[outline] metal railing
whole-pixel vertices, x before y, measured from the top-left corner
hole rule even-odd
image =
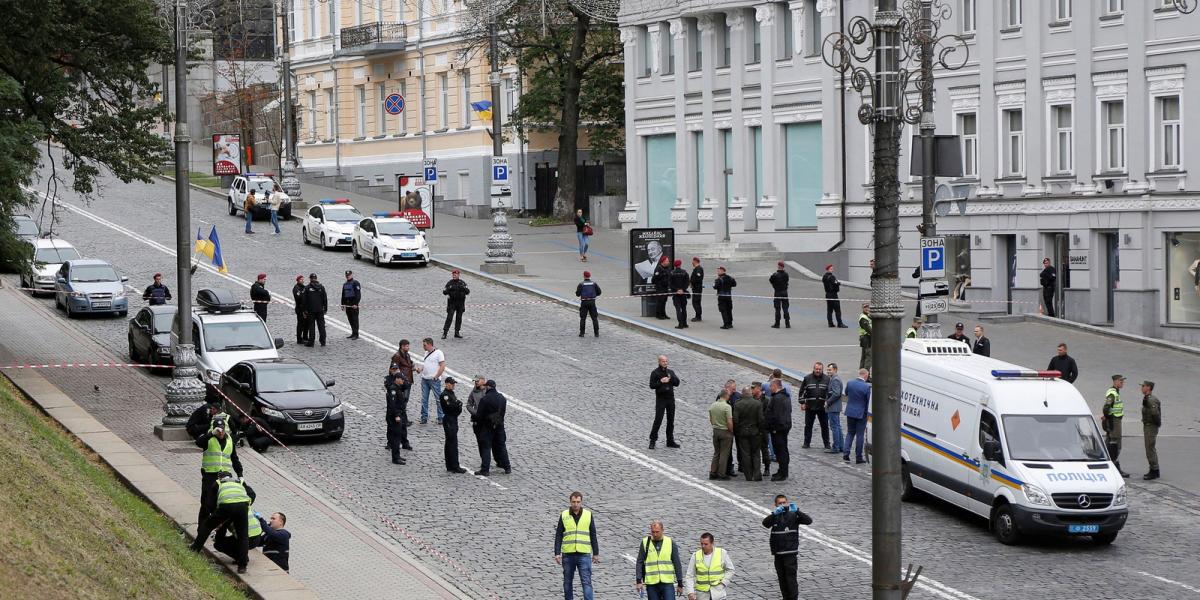
[[[374,22],[340,29],[341,47],[348,49],[382,43],[406,42],[406,27],[404,23],[386,22]]]

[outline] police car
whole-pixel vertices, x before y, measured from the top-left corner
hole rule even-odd
[[[363,214],[349,204],[349,199],[322,199],[307,211],[301,231],[304,244],[318,243],[323,250],[331,248],[351,246],[353,233],[358,222],[363,218]]]
[[[243,209],[245,199],[250,190],[255,190],[255,207],[254,212],[256,217],[264,217],[269,216],[268,198],[276,183],[271,173],[243,173],[235,177],[227,194],[228,209],[230,216],[237,216]],[[292,207],[290,198],[285,198],[280,207],[278,215],[281,219],[290,219]]]
[[[395,263],[415,262],[423,266],[427,266],[431,253],[424,232],[420,231],[411,221],[402,217],[400,212],[376,212],[370,217],[361,220],[354,230],[352,250],[355,260],[369,255],[377,266]]]

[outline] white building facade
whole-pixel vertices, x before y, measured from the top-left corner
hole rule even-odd
[[[939,181],[956,201],[938,221],[938,233],[947,237],[950,276],[977,310],[1028,313],[1040,310],[1042,258],[1049,257],[1059,270],[1059,316],[1146,335],[1200,344],[1200,167],[1188,169],[1200,156],[1200,137],[1188,131],[1200,125],[1200,14],[1180,14],[1169,0],[937,0],[952,10],[941,32],[964,35],[970,59],[958,70],[937,72],[935,110],[937,133],[959,135],[964,177]],[[625,57],[628,187],[629,203],[621,217],[626,227],[673,227],[680,243],[771,242],[781,251],[846,265],[850,280],[866,281],[873,251],[870,133],[856,118],[862,100],[821,58],[822,41],[857,15],[870,15],[870,0],[793,0],[789,2],[682,2],[672,5],[636,0],[625,3],[621,20]],[[902,140],[901,260],[903,280],[917,264],[920,181],[908,171],[915,126],[906,126]]]

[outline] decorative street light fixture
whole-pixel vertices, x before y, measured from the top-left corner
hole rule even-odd
[[[1197,6],[1196,0],[1173,0],[1174,8],[1180,12],[1186,14],[1191,14],[1196,10]]]

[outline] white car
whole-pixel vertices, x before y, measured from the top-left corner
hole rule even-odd
[[[304,244],[318,243],[323,250],[331,248],[351,246],[353,233],[358,222],[365,216],[350,204],[348,199],[323,199],[307,211],[301,231]]]
[[[33,247],[33,253],[32,262],[29,269],[22,272],[21,277],[21,287],[30,289],[34,295],[44,292],[53,293],[55,286],[55,275],[66,261],[82,258],[76,248],[64,240],[52,238],[38,238],[29,242]]]
[[[262,173],[244,173],[235,177],[227,194],[228,209],[230,216],[236,216],[243,211],[245,197],[252,188],[255,192],[255,217],[269,217],[268,198],[276,184],[272,174]],[[285,220],[291,217],[292,206],[290,198],[285,198],[280,207],[278,217]]]
[[[395,263],[415,262],[424,267],[428,264],[431,252],[424,232],[416,228],[408,219],[401,217],[399,212],[376,212],[370,217],[361,220],[354,231],[352,251],[355,259],[370,257],[377,266]]]
[[[201,380],[210,385],[218,385],[221,374],[240,361],[279,358],[278,349],[284,345],[281,337],[273,339],[266,325],[253,310],[245,309],[229,290],[205,288],[197,293],[197,305],[192,314],[192,339],[195,349]],[[173,348],[179,343],[178,318],[172,325],[171,342]]]

